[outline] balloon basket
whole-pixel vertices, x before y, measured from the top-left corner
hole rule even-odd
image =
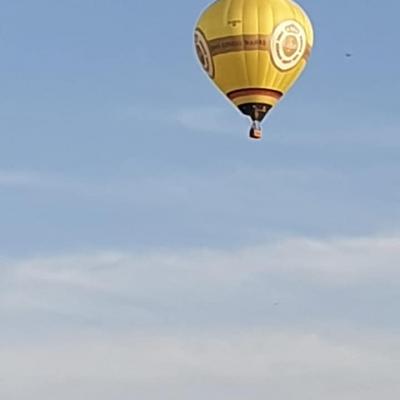
[[[262,139],[262,130],[259,122],[258,121],[254,121],[251,127],[249,134],[249,136],[251,139],[258,140]]]

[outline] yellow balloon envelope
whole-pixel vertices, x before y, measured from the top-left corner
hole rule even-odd
[[[260,139],[262,135],[260,124],[268,112],[290,88],[301,74],[308,61],[313,44],[313,28],[306,14],[297,4],[290,0],[217,0],[205,10],[198,22],[195,32],[195,45],[198,58],[204,69],[217,86],[242,112],[253,120],[250,137]]]

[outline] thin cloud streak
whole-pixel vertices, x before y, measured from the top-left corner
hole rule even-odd
[[[228,323],[242,324],[243,313],[252,310],[252,319],[258,323],[269,317],[276,319],[280,316],[273,309],[276,302],[288,320],[293,322],[298,319],[297,304],[314,315],[313,319],[338,318],[337,312],[355,323],[365,323],[369,317],[364,304],[351,299],[355,292],[361,298],[369,299],[372,286],[376,298],[380,293],[381,299],[375,301],[374,309],[380,305],[387,307],[391,300],[384,294],[398,291],[396,284],[400,278],[400,237],[373,237],[367,238],[319,240],[300,238],[277,240],[260,245],[231,250],[194,249],[190,250],[172,250],[152,249],[140,252],[115,251],[48,257],[39,257],[23,260],[2,260],[0,266],[0,314],[14,315],[21,323],[21,313],[62,313],[66,315],[86,316],[102,322],[106,327],[115,322],[123,323],[128,316],[129,323],[162,323],[166,317],[193,319],[193,310],[197,310],[200,319],[193,324],[202,324],[200,316],[207,310],[210,321],[222,324]],[[324,293],[326,304],[314,304],[313,292]],[[348,313],[346,301],[350,301],[356,311]],[[386,309],[387,319],[396,309]],[[232,311],[236,307],[242,310],[237,316]],[[52,319],[46,316],[46,323],[52,325]]]
[[[172,108],[161,105],[157,107],[157,122],[172,127],[177,127],[184,130],[190,134],[197,133],[228,135],[234,136],[234,132],[240,132],[240,122],[244,128],[248,125],[247,119],[238,112],[231,108],[230,109],[227,101],[226,107],[215,107],[204,105],[189,105],[185,107],[178,105]],[[139,121],[150,121],[154,119],[154,105],[150,105],[146,107],[142,105],[134,105],[134,106],[122,108],[115,113],[122,119],[133,119],[136,123]]]
[[[342,285],[357,284],[367,281],[375,282],[380,278],[387,281],[400,274],[400,237],[378,237],[324,239],[298,238],[275,240],[262,245],[248,246],[233,250],[194,249],[190,250],[152,250],[148,252],[131,253],[118,251],[100,252],[94,254],[36,258],[19,261],[10,261],[10,266],[2,265],[17,279],[79,285],[86,281],[97,282],[104,280],[104,285],[111,287],[118,282],[124,284],[125,279],[120,274],[121,270],[132,273],[139,272],[148,279],[156,271],[167,275],[172,272],[197,281],[202,277],[202,281],[230,285],[259,273],[289,273],[305,281],[314,281],[326,285]],[[119,280],[110,280],[117,270]],[[166,281],[158,283],[162,286]]]
[[[0,171],[0,187],[15,186],[31,187],[40,186],[44,183],[41,175],[37,173],[33,172],[25,171],[8,171],[2,170],[4,171]]]
[[[53,398],[56,389],[60,400],[71,398],[83,399],[90,394],[101,400],[112,398],[118,400],[131,396],[143,396],[147,399],[154,400],[169,398],[185,399],[191,391],[191,398],[230,399],[240,399],[247,395],[261,398],[268,394],[279,400],[295,397],[300,400],[325,398],[331,400],[339,398],[357,400],[372,400],[382,395],[389,397],[400,392],[400,384],[398,379],[399,338],[385,335],[364,334],[360,341],[351,335],[338,339],[324,337],[311,333],[276,331],[265,329],[253,331],[244,329],[239,333],[209,332],[205,334],[138,334],[106,336],[97,335],[65,337],[61,342],[1,348],[0,374],[2,378],[0,393],[6,398],[21,400],[30,398],[46,400]]]

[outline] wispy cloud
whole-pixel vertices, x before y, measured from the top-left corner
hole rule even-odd
[[[279,108],[271,113],[270,119],[264,120],[264,126],[266,133],[271,132],[267,140],[275,145],[282,144],[301,149],[319,147],[328,145],[331,150],[346,154],[349,148],[367,151],[381,152],[399,148],[398,133],[398,121],[381,119],[377,126],[371,126],[369,121],[361,121],[357,118],[354,123],[344,125],[335,121],[330,127],[326,127],[326,120],[331,120],[331,110],[322,108],[318,104],[314,104],[309,109],[299,108],[295,105],[286,106],[284,111]],[[171,106],[160,104],[156,106],[152,104],[146,105],[138,104],[127,107],[122,107],[115,113],[124,120],[131,119],[137,123],[153,121],[155,117],[157,122],[169,127],[181,128],[190,134],[201,132],[220,135],[231,135],[231,137],[240,137],[240,132],[245,133],[249,125],[249,119],[242,114],[230,104],[228,100],[220,100],[217,105],[212,106],[205,104],[192,104]],[[304,123],[301,129],[295,121],[307,121],[313,121],[313,123]],[[379,130],[379,139],[376,135]],[[156,108],[158,113],[153,113]],[[317,112],[319,118],[315,118]],[[281,122],[283,117],[285,123]],[[279,115],[274,115],[276,111]]]
[[[24,171],[14,171],[0,170],[0,186],[23,186],[28,187],[41,185],[43,182],[41,175],[34,172]]]
[[[261,329],[256,331],[244,330],[234,334],[226,332],[187,335],[155,334],[146,335],[138,334],[110,337],[98,335],[65,338],[61,343],[26,345],[1,349],[0,374],[2,378],[0,390],[4,398],[46,400],[53,398],[56,391],[59,400],[74,398],[121,399],[131,396],[154,400],[169,398],[186,400],[189,396],[194,399],[242,399],[246,397],[261,399],[267,395],[279,400],[291,398],[316,400],[322,397],[326,399],[374,400],[382,395],[389,398],[400,392],[398,376],[399,338],[383,335],[364,335],[358,341],[351,334],[340,340],[321,337],[317,334],[294,332],[274,332]]]
[[[183,310],[190,304],[198,305],[206,301],[216,301],[222,308],[230,302],[241,302],[245,306],[250,306],[251,298],[248,287],[253,289],[260,303],[267,302],[271,305],[274,300],[281,298],[294,302],[294,294],[289,294],[296,284],[295,295],[308,301],[307,290],[311,287],[329,290],[360,288],[372,286],[381,287],[398,281],[400,277],[400,237],[374,237],[370,238],[319,240],[298,238],[273,241],[265,244],[232,250],[198,249],[177,251],[156,249],[135,253],[114,251],[58,257],[41,257],[18,261],[1,261],[0,275],[3,282],[1,294],[3,307],[11,309],[29,305],[28,298],[32,299],[33,309],[40,302],[63,308],[73,314],[77,298],[98,300],[106,298],[111,301],[117,300],[121,311],[126,304],[142,303],[152,304],[155,313],[164,310],[164,306],[175,308],[183,297],[186,303],[177,307]],[[91,306],[89,300],[87,312],[91,313],[95,305]],[[83,303],[76,309],[81,313],[85,307]]]
[[[196,104],[184,106],[180,105],[173,107],[162,105],[158,106],[156,115],[157,123],[167,124],[167,126],[178,127],[188,132],[193,133],[200,132],[225,135],[230,134],[234,135],[239,130],[238,125],[242,122],[243,127],[248,126],[248,121],[240,113],[229,107],[227,102],[226,107],[220,106],[196,105]],[[124,119],[133,119],[136,121],[151,121],[155,118],[154,111],[154,105],[145,106],[141,105],[134,105],[118,112],[119,116]]]
[[[221,108],[203,106],[201,107],[183,108],[176,111],[174,118],[177,123],[187,130],[197,132],[195,131],[220,134],[231,134],[233,137],[239,130],[238,126],[241,121],[244,127],[246,122],[240,120],[241,116],[233,110],[231,110],[227,105],[227,109]]]
[[[58,174],[8,172],[6,184],[0,184],[2,192],[10,195],[3,199],[15,217],[7,218],[0,231],[4,238],[1,243],[11,242],[5,230],[15,233],[12,246],[35,249],[37,242],[53,241],[52,237],[36,236],[29,224],[24,224],[24,217],[31,218],[32,198],[46,208],[46,217],[42,219],[52,231],[57,231],[59,222],[66,227],[61,236],[68,237],[71,245],[80,248],[88,244],[95,247],[98,243],[133,242],[140,246],[149,244],[214,243],[216,247],[225,244],[259,242],[272,235],[317,235],[326,234],[355,235],[367,232],[396,232],[399,216],[396,191],[398,178],[392,170],[388,175],[383,170],[353,171],[307,167],[298,168],[294,165],[286,167],[231,165],[213,169],[211,165],[197,174],[179,167],[166,172],[161,167],[155,171],[137,171],[105,176],[64,175]],[[64,216],[69,215],[74,219],[67,222]],[[132,232],[133,238],[127,237],[127,232]],[[85,236],[85,232],[92,232],[91,237]],[[6,253],[10,244],[3,245]],[[98,227],[93,233],[93,224]]]
[[[398,315],[397,303],[393,301],[399,289],[400,237],[367,237],[320,240],[305,238],[285,239],[233,250],[197,249],[151,249],[140,251],[113,251],[0,261],[0,317],[4,324],[0,337],[0,393],[4,398],[46,400],[52,398],[57,390],[59,400],[97,396],[98,400],[121,399],[131,396],[153,399],[216,398],[264,398],[266,394],[280,400],[295,397],[299,399],[374,399],[381,395],[388,397],[400,391],[397,375],[400,344],[395,327],[388,322]]]

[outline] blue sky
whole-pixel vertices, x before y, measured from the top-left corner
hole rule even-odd
[[[176,0],[167,2],[70,0],[56,1],[2,0],[0,10],[0,317],[3,322],[0,335],[0,396],[7,400],[64,398],[87,399],[184,399],[193,391],[201,398],[263,398],[270,392],[278,399],[335,399],[369,399],[400,392],[396,377],[399,289],[400,225],[400,138],[398,56],[396,48],[399,2],[362,0],[327,2],[301,1],[314,23],[316,44],[305,74],[264,123],[265,140],[255,143],[247,140],[248,122],[211,86],[194,57],[192,33],[196,20],[208,1],[191,2]]]

